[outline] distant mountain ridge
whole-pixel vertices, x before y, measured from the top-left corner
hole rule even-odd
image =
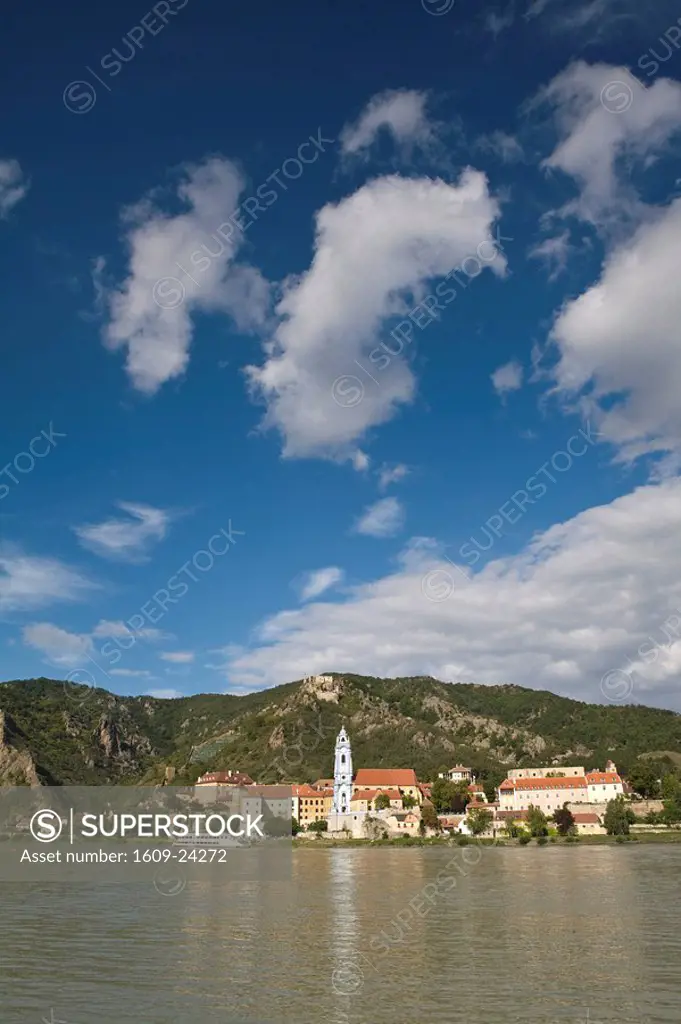
[[[681,714],[642,706],[593,705],[518,686],[444,683],[430,677],[380,678],[331,672],[328,677],[315,677],[242,696],[209,693],[171,700],[148,697],[120,697],[108,692],[42,678],[0,684],[0,782],[15,784],[57,784],[156,783],[163,780],[167,766],[175,768],[177,782],[191,782],[206,768],[242,770],[259,781],[310,781],[332,774],[334,738],[343,723],[351,736],[355,767],[413,767],[424,781],[457,761],[470,765],[492,786],[512,765],[578,763],[601,768],[609,757],[623,770],[640,755],[662,750],[681,757]]]

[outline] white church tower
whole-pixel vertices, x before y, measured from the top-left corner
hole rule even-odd
[[[338,814],[345,814],[350,812],[350,803],[352,795],[352,783],[353,775],[351,746],[344,725],[336,738],[334,768],[334,792],[333,813]]]

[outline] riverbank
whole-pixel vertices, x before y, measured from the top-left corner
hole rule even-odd
[[[447,836],[426,838],[403,836],[385,839],[372,840],[364,839],[337,839],[320,836],[313,839],[301,839],[297,837],[294,844],[296,849],[325,849],[355,847],[400,847],[404,848],[423,847],[444,847],[476,845],[490,847],[539,846],[564,846],[573,847],[602,845],[647,844],[681,844],[681,830],[667,833],[631,834],[627,836],[593,835],[586,835],[575,837],[566,837],[552,836],[529,839],[456,837]]]

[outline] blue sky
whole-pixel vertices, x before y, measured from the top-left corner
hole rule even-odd
[[[679,450],[681,446],[681,300],[676,282],[681,245],[681,23],[672,3],[621,0],[534,0],[482,5],[463,0],[405,0],[400,4],[261,4],[238,10],[199,0],[170,0],[148,8],[128,2],[102,9],[79,3],[12,13],[0,44],[8,108],[0,141],[0,241],[3,390],[0,491],[0,645],[5,680],[43,675],[93,683],[120,693],[244,692],[321,671],[435,675],[442,679],[518,683],[595,701],[637,701],[679,707],[681,583]]]

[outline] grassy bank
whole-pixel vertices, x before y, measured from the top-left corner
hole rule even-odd
[[[433,837],[429,838],[411,837],[398,837],[378,840],[356,839],[331,839],[323,837],[307,840],[296,840],[294,848],[324,849],[358,847],[445,847],[475,845],[493,847],[536,846],[564,846],[573,847],[601,845],[681,844],[681,831],[674,832],[623,836],[596,835],[567,838],[555,836],[526,840],[503,838]]]

